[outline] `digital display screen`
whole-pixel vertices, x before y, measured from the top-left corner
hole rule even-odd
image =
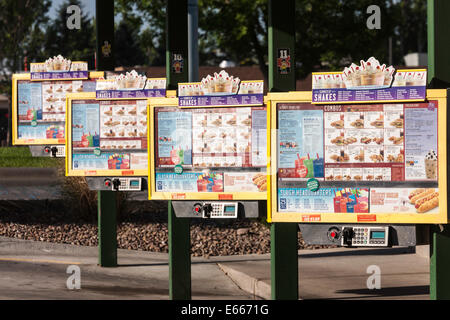
[[[139,181],[137,180],[131,180],[130,182],[130,186],[133,187],[139,187]]]
[[[235,206],[227,205],[229,206],[224,206],[224,212],[228,212],[228,213],[236,211],[235,210]]]
[[[371,239],[384,239],[385,237],[385,231],[371,231]]]

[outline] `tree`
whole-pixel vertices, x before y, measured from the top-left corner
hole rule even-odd
[[[208,0],[199,0],[199,28],[202,29],[200,36],[200,48],[208,52],[217,54],[219,49],[224,59],[235,61],[239,65],[257,64],[267,78],[267,65],[266,67],[268,49],[267,44],[267,23],[268,7],[267,0],[252,0],[230,1]],[[220,62],[215,59],[215,63]]]
[[[115,11],[119,18],[126,20],[129,26],[136,34],[136,45],[140,47],[141,51],[144,56],[143,63],[149,65],[165,65],[165,24],[166,0],[115,0]],[[140,63],[131,63],[131,65],[136,65]],[[116,46],[122,46],[119,42]]]
[[[123,66],[127,67],[132,66],[145,64],[146,60],[143,51],[142,47],[140,46],[139,27],[138,29],[139,23],[137,23],[135,18],[127,16],[124,16],[116,28],[115,33],[115,42],[116,46],[115,57],[115,64],[118,66]]]
[[[50,21],[45,29],[45,37],[42,54],[34,58],[43,61],[50,57],[56,56],[60,54],[65,57],[73,61],[78,60],[89,62],[90,69],[94,69],[94,60],[96,48],[96,37],[94,23],[93,19],[91,19],[84,13],[83,6],[80,0],[67,0],[60,5],[56,12],[56,17]],[[80,29],[69,29],[66,24],[71,14],[67,14],[67,8],[71,5],[76,5],[81,8]]]
[[[0,0],[0,92],[11,97],[11,78],[12,74],[22,69],[22,65],[24,56],[36,49],[36,39],[43,36],[39,26],[45,23],[48,18],[46,15],[50,6],[50,0],[18,0],[14,1],[6,0]],[[11,122],[9,119],[8,123],[7,140],[9,145],[11,142]],[[11,114],[11,103],[9,103],[9,114]]]

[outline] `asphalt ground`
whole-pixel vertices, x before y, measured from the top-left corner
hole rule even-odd
[[[118,249],[118,268],[102,268],[98,266],[98,248],[23,240],[0,237],[0,299],[17,299],[108,300],[112,299],[137,300],[169,300],[169,271],[167,254]],[[412,253],[409,248],[354,249],[338,248],[337,249],[299,250],[299,299],[368,300],[429,300],[429,261],[426,256]],[[192,300],[253,300],[270,299],[270,254],[258,255],[224,256],[205,258],[191,258]],[[79,267],[80,273],[80,289],[69,289],[66,282],[74,273],[67,273],[69,265]]]

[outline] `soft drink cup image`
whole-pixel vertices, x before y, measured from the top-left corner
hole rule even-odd
[[[201,178],[197,181],[197,184],[198,192],[206,192],[207,190],[208,181]]]
[[[314,173],[313,160],[311,159],[306,159],[303,161],[304,167],[305,165],[307,169],[307,173],[306,178],[312,178],[314,177]]]
[[[341,198],[340,203],[340,212],[342,213],[346,213],[347,211],[347,204],[349,200],[347,199],[349,198]]]
[[[318,158],[320,159],[314,159],[313,161],[314,177],[324,177],[324,159],[322,158]]]
[[[98,134],[97,134],[93,136],[93,146],[95,147],[99,147],[100,145],[100,138]]]
[[[334,206],[334,211],[335,213],[339,213],[341,212],[340,209],[341,211],[340,203],[341,197],[335,197],[333,198]]]

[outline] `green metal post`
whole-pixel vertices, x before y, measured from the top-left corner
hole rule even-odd
[[[430,254],[430,300],[449,300],[450,298],[450,244],[450,225],[444,225],[442,226],[432,226],[431,229]],[[441,232],[441,227],[443,228]]]
[[[448,18],[450,15],[450,1],[446,0],[428,0],[427,4],[428,16],[428,77],[430,84],[430,88],[450,88],[450,65],[448,59],[450,55],[450,34],[448,31]],[[450,298],[450,226],[450,225],[431,226],[430,231],[430,298],[433,300],[446,300]]]
[[[169,201],[168,208],[168,221],[169,243],[169,299],[174,300],[191,300],[191,269],[190,246],[190,219],[186,218],[176,218],[172,205],[172,201]]]
[[[177,218],[173,209],[172,201],[169,201],[168,206],[169,259],[169,298],[172,300],[187,300],[191,299],[191,269],[190,246],[190,218]],[[188,0],[168,0],[166,14],[166,73],[168,89],[175,90],[179,82],[187,82],[189,77],[188,70]]]
[[[116,192],[112,191],[98,191],[98,234],[99,256],[99,265],[102,267],[117,267],[117,244],[116,221],[117,204],[116,203]]]
[[[428,0],[427,4],[428,16],[428,80],[433,88],[450,88],[450,65],[448,62],[448,58],[450,55],[450,35],[448,27],[448,18],[450,14],[450,1],[444,0]]]
[[[296,89],[295,62],[295,0],[269,0],[269,27],[268,31],[269,79],[269,92],[281,92],[292,91]]]
[[[273,223],[271,226],[271,298],[274,300],[298,300],[298,272],[297,235],[298,225],[293,223]]]
[[[112,191],[98,191],[98,234],[99,256],[99,265],[103,267],[117,267],[117,193]],[[114,71],[114,1],[106,0],[96,0],[96,29],[97,33],[96,58],[96,69],[102,71]]]
[[[166,35],[166,40],[167,44],[166,51],[166,74],[168,86],[168,89],[176,91],[178,83],[188,81],[188,0],[167,0]]]
[[[296,89],[295,62],[295,0],[269,0],[269,44],[269,91],[274,92],[292,91]],[[297,235],[298,225],[293,223],[273,223],[271,227],[271,297],[275,300],[298,300],[298,261],[297,244],[298,240]]]

